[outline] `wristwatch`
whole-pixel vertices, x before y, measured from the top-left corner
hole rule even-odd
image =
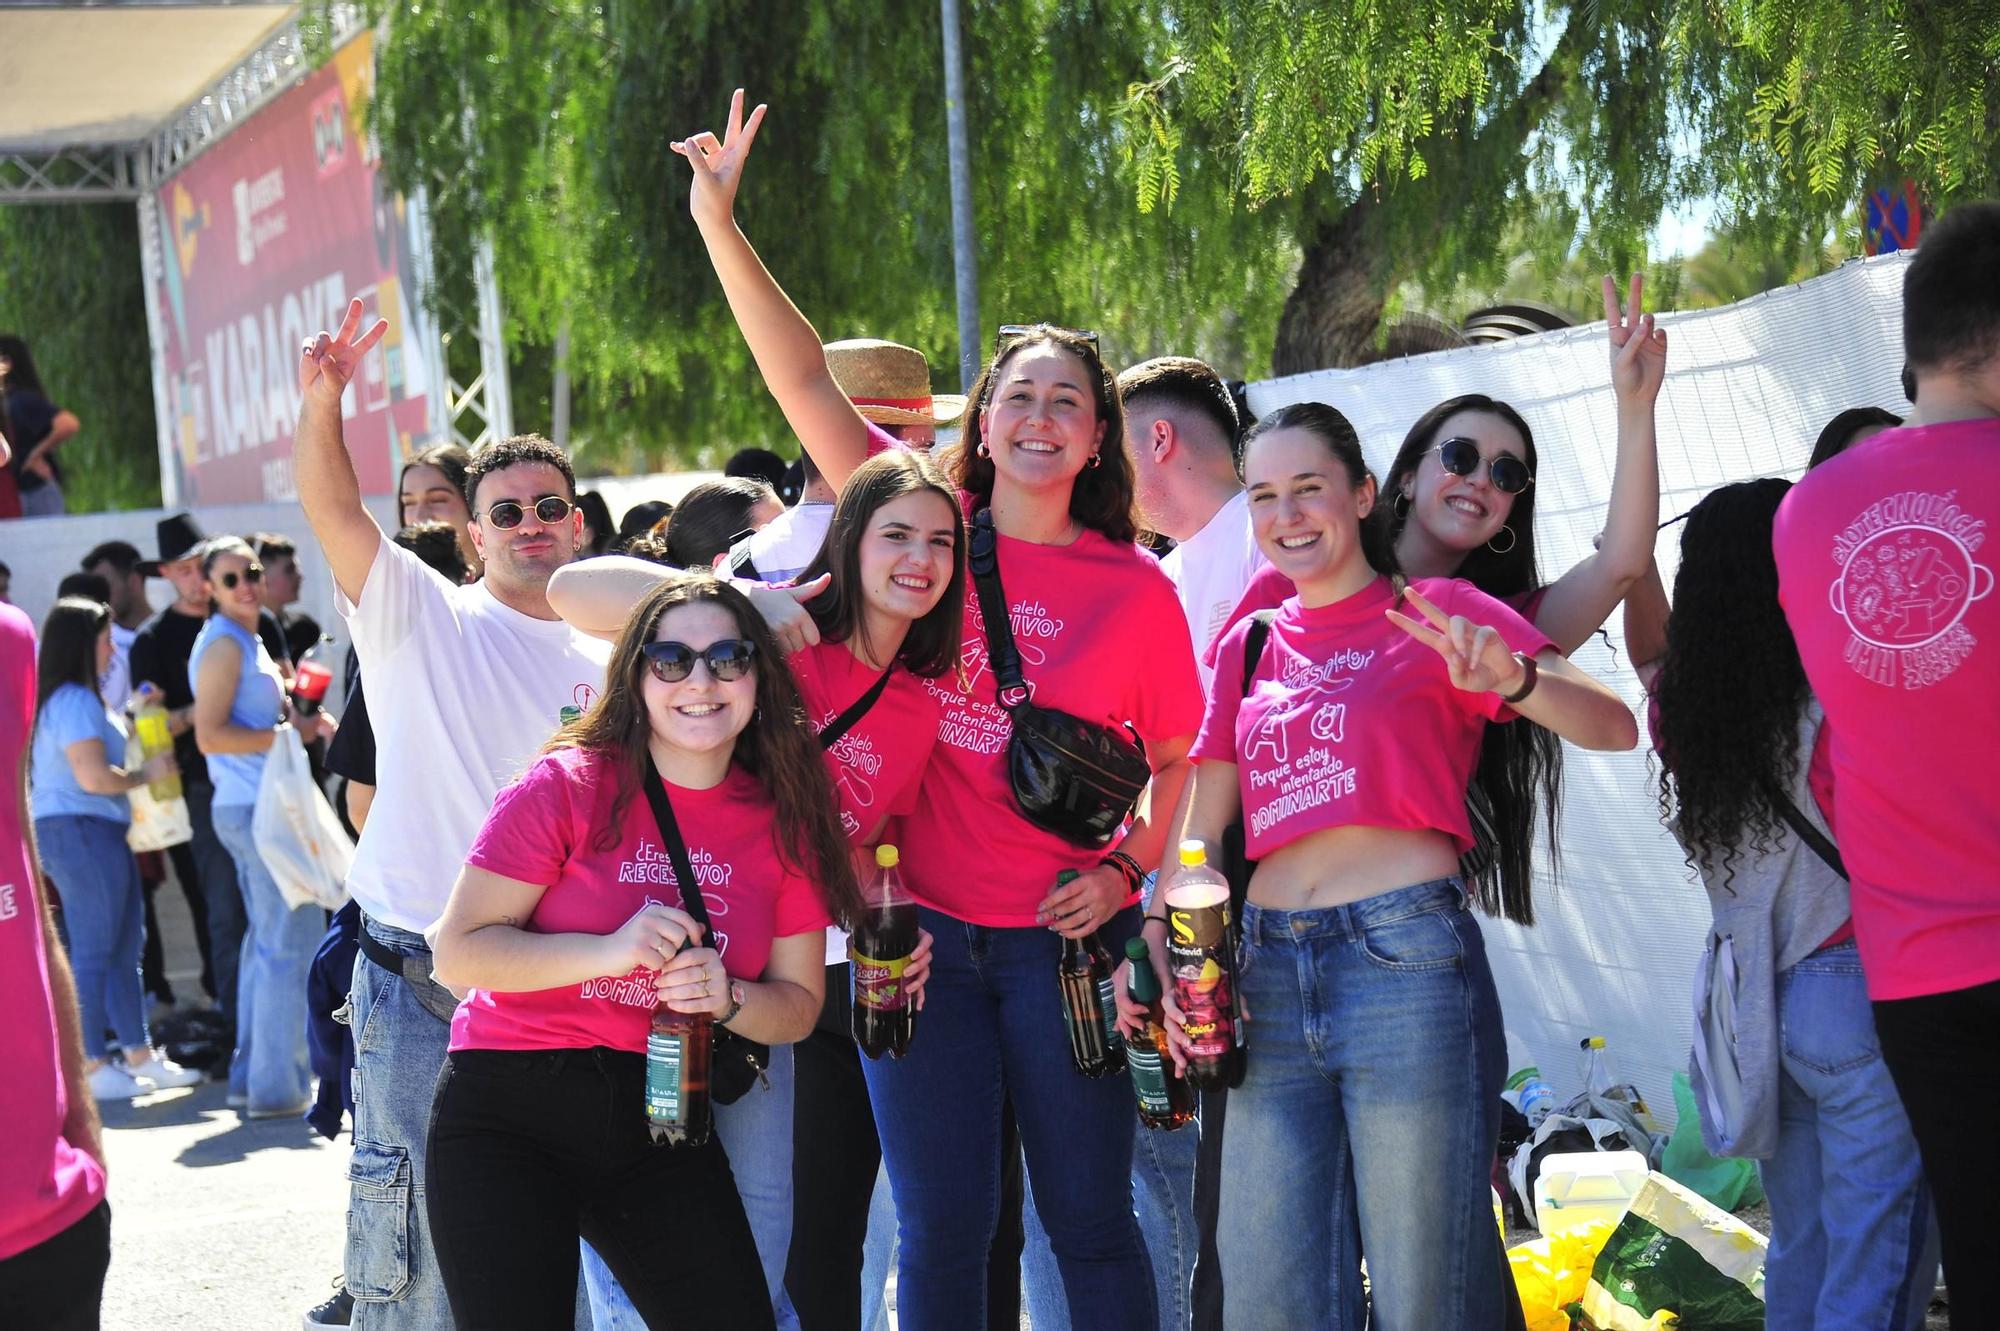
[[[744,990],[741,980],[732,978],[728,987],[729,1006],[714,1019],[717,1024],[726,1025],[739,1014],[744,1004]]]

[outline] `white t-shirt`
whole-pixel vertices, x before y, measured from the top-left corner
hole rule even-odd
[[[834,510],[831,502],[800,502],[732,548],[732,556],[746,545],[760,581],[770,583],[790,582],[816,558],[827,536]]]
[[[111,662],[100,679],[100,690],[106,709],[115,713],[123,712],[131,696],[132,690],[129,660],[131,646],[139,631],[135,628],[125,628],[114,621],[109,625],[113,652]]]
[[[1251,579],[1267,562],[1257,546],[1252,529],[1246,492],[1240,491],[1226,502],[1195,535],[1178,545],[1161,560],[1161,568],[1173,583],[1185,613],[1205,694],[1213,672],[1200,659],[1241,598]]]
[[[454,586],[403,548],[384,538],[355,607],[336,591],[336,606],[348,622],[367,685],[367,702],[377,742],[377,790],[347,884],[367,916],[394,927],[421,933],[436,922],[497,793],[523,773],[562,720],[565,707],[587,708],[601,689],[610,645],[585,637],[562,622],[533,619],[498,602],[482,584]]]

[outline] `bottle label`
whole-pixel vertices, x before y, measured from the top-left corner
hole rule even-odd
[[[649,1034],[647,1045],[647,1071],[645,1093],[647,1115],[652,1122],[664,1124],[680,1124],[685,1117],[685,1101],[683,1085],[683,1070],[685,1065],[686,1041],[684,1035],[654,1032]]]
[[[1119,1031],[1117,1021],[1118,1015],[1113,978],[1105,974],[1096,981],[1097,1000],[1101,1022],[1103,1026],[1107,1050],[1116,1052],[1122,1044],[1122,1037]]]
[[[1148,1039],[1127,1044],[1127,1059],[1140,1110],[1148,1114],[1164,1116],[1173,1112],[1166,1081],[1167,1072],[1160,1050]]]
[[[874,959],[850,948],[853,968],[854,998],[856,1005],[880,1012],[900,1012],[907,1006],[908,997],[902,978],[910,960],[909,956],[887,959]]]

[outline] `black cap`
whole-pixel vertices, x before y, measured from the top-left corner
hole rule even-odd
[[[136,566],[145,577],[160,576],[160,565],[185,558],[196,551],[208,538],[192,514],[183,512],[160,519],[156,525],[156,536],[160,553],[157,560],[142,561]]]

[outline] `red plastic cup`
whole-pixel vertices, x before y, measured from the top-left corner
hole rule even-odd
[[[296,697],[316,704],[322,702],[331,683],[332,675],[328,667],[316,660],[308,660],[299,664],[294,677],[292,690]]]

